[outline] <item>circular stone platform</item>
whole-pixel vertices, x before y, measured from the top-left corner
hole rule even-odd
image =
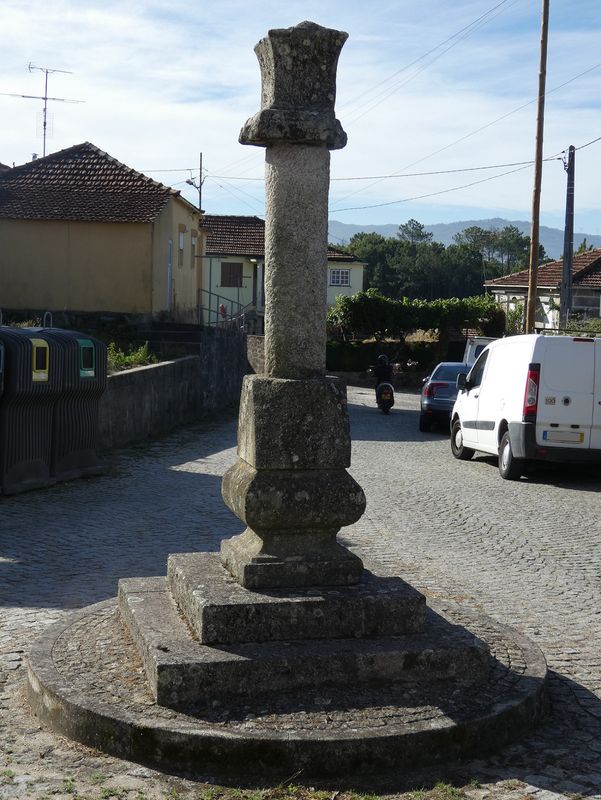
[[[488,679],[479,683],[390,684],[378,687],[353,686],[351,675],[347,689],[323,688],[275,696],[266,695],[228,707],[215,702],[209,712],[193,716],[157,706],[148,688],[142,663],[113,599],[72,614],[51,628],[36,642],[29,656],[28,693],[31,705],[40,720],[59,733],[110,754],[164,770],[214,776],[271,779],[295,776],[295,780],[378,769],[412,767],[435,762],[444,763],[494,750],[531,729],[543,714],[546,665],[542,652],[526,638],[476,612],[450,604],[432,604],[433,609],[453,623],[462,625],[488,645],[492,655]]]

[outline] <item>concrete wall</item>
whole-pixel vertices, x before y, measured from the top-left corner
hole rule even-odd
[[[243,377],[249,370],[246,354],[246,340],[237,332],[215,329],[203,331],[200,355],[188,356],[177,360],[130,370],[109,376],[106,391],[101,399],[99,419],[101,449],[110,449],[127,445],[171,430],[177,426],[197,421],[213,411],[226,408],[238,403]]]

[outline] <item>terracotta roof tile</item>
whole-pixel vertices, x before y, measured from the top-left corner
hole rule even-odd
[[[255,216],[204,215],[202,225],[207,234],[206,255],[231,255],[257,257],[264,257],[264,236],[265,224],[263,220]]]
[[[145,176],[120,162],[90,143],[86,142],[19,166],[0,172],[0,218],[54,220],[121,222],[149,222],[155,219],[171,196],[178,196],[178,192]]]
[[[594,249],[573,256],[572,277],[574,285],[601,288],[601,249]],[[537,286],[547,288],[559,288],[562,279],[563,259],[538,266]],[[491,288],[502,287],[527,287],[529,282],[529,270],[525,270],[487,281],[484,285]]]
[[[222,255],[257,257],[263,258],[265,251],[265,221],[256,216],[212,215],[204,215],[202,226],[207,233],[206,254],[214,256]],[[358,260],[352,255],[328,246],[328,261],[352,263]]]

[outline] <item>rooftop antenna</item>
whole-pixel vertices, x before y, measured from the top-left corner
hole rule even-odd
[[[72,72],[64,70],[39,67],[30,62],[28,66],[29,73],[36,69],[45,73],[44,96],[36,96],[20,94],[0,92],[1,95],[30,99],[40,99],[44,101],[42,116],[43,155],[45,158],[46,152],[46,145],[48,122],[48,117],[47,104],[49,100],[70,103],[81,103],[85,101],[62,98],[48,96],[48,74],[55,73],[72,74]]]

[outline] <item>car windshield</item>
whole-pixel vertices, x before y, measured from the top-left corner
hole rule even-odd
[[[455,381],[458,374],[462,372],[466,373],[469,371],[469,367],[461,362],[456,364],[443,364],[436,368],[432,375],[432,379],[440,380]]]

